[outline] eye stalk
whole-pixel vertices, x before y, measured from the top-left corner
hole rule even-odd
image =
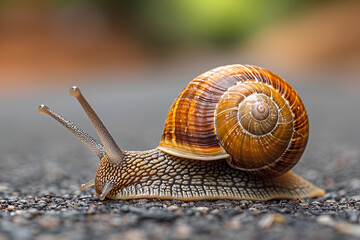
[[[96,185],[95,184],[95,178],[93,179],[88,182],[84,184],[81,184],[80,188],[82,191],[89,187]]]
[[[114,188],[114,184],[111,182],[110,181],[106,181],[103,188],[102,192],[99,196],[100,201],[101,200],[104,200],[107,194]]]
[[[106,153],[104,146],[100,143],[94,138],[83,130],[70,121],[66,119],[42,103],[38,108],[38,112],[46,114],[48,115],[57,121],[61,124],[72,133],[81,141],[91,150],[96,154],[100,160]]]
[[[79,88],[74,85],[70,90],[70,94],[76,98],[79,102],[87,115],[98,135],[105,148],[107,156],[109,157],[109,160],[112,164],[121,165],[123,161],[124,154],[118,146],[111,135],[106,128],[98,116],[83,96]]]
[[[117,167],[121,167],[123,162],[124,154],[122,150],[118,146],[98,116],[89,104],[81,93],[79,87],[73,86],[70,90],[70,94],[76,98],[79,102],[87,115],[98,135],[101,141],[101,143],[70,121],[58,114],[53,110],[42,103],[38,108],[38,112],[46,114],[53,118],[61,124],[78,138],[91,150],[98,156],[100,160],[105,156],[106,156],[110,164],[116,165]],[[103,190],[99,198],[102,200],[104,200],[107,194],[110,192],[114,185],[110,182],[105,182]],[[91,186],[95,185],[95,180],[93,179],[87,183],[81,185],[81,191]]]

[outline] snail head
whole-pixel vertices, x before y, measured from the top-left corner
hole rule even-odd
[[[100,163],[95,178],[80,186],[81,190],[83,190],[91,186],[95,185],[96,191],[99,195],[100,200],[104,200],[107,194],[115,187],[118,180],[116,176],[121,171],[125,154],[118,146],[98,116],[83,96],[79,88],[74,85],[70,90],[70,94],[76,98],[79,102],[87,115],[99,137],[101,142],[98,141],[83,130],[54,111],[45,105],[41,104],[38,108],[38,112],[48,114],[71,132],[99,157]],[[106,172],[112,172],[115,174],[106,174]]]

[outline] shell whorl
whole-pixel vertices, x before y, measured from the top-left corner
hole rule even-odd
[[[283,174],[293,167],[299,160],[306,146],[308,137],[308,120],[305,108],[301,100],[293,88],[286,82],[278,76],[267,70],[259,67],[247,65],[228,65],[211,70],[200,75],[188,84],[173,104],[168,114],[162,138],[158,148],[163,151],[176,156],[201,160],[212,160],[226,158],[231,166],[257,175],[268,176],[275,176]]]

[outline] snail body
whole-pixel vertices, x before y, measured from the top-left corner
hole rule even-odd
[[[318,188],[289,170],[298,162],[307,144],[309,128],[306,110],[300,98],[292,87],[280,77],[269,71],[259,67],[238,64],[219,67],[201,74],[189,83],[174,102],[166,119],[164,131],[159,145],[156,149],[145,151],[124,151],[118,147],[94,111],[87,102],[77,87],[71,88],[70,93],[77,98],[87,114],[99,136],[101,143],[44,105],[40,105],[39,111],[50,115],[72,132],[101,159],[95,178],[82,186],[81,190],[93,185],[100,198],[121,199],[146,198],[175,199],[187,201],[200,200],[230,199],[237,200],[245,199],[252,200],[287,199],[322,196],[325,190]]]

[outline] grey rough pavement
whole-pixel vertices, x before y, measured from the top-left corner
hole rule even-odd
[[[67,92],[69,86],[49,92],[40,92],[33,96],[0,102],[0,239],[85,239],[103,237],[110,239],[287,239],[360,239],[360,113],[359,109],[360,97],[356,89],[298,83],[294,77],[290,82],[299,93],[307,108],[310,119],[310,139],[307,150],[294,171],[315,184],[326,189],[327,195],[316,199],[284,200],[264,202],[240,201],[208,201],[190,202],[153,200],[99,201],[92,187],[80,192],[79,185],[94,177],[98,162],[97,158],[79,141],[48,116],[37,113],[37,105],[45,103],[95,136],[94,131],[78,103]],[[160,139],[166,115],[175,97],[193,76],[186,76],[168,81],[164,79],[136,83],[122,83],[87,85],[80,86],[85,95],[123,149],[142,150],[156,147]]]

